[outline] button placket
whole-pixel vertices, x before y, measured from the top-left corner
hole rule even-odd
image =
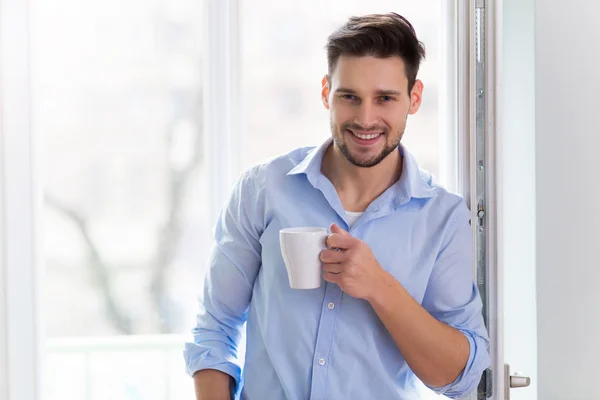
[[[327,286],[323,300],[322,311],[319,323],[315,348],[311,388],[311,399],[323,399],[326,397],[327,375],[329,360],[337,316],[338,310],[337,306],[342,296],[341,290],[336,284],[326,283]]]

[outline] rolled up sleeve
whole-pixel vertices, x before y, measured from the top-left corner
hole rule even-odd
[[[242,367],[237,349],[242,336],[242,329],[247,317],[254,281],[261,265],[261,248],[259,240],[261,234],[260,201],[253,172],[249,171],[242,176],[236,185],[229,200],[223,209],[214,229],[214,241],[210,252],[208,268],[205,277],[203,294],[200,299],[200,308],[193,331],[193,341],[185,344],[184,353],[187,372],[192,377],[197,370],[214,369],[229,374],[239,385]]]
[[[484,371],[490,366],[489,347],[489,337],[482,315],[482,301],[478,290],[473,281],[472,268],[473,251],[471,227],[469,223],[470,212],[462,200],[453,210],[446,229],[443,242],[437,257],[423,301],[423,307],[434,317],[461,332],[466,338],[469,344],[469,356],[464,369],[454,382],[442,387],[430,387],[433,391],[451,398],[460,398],[469,394],[476,388]]]

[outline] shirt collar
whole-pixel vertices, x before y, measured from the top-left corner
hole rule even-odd
[[[299,164],[289,171],[287,175],[292,175],[305,174],[310,177],[314,177],[321,174],[321,167],[323,158],[326,151],[333,141],[333,138],[330,137],[321,145],[312,149]]]
[[[430,183],[431,177],[427,172],[421,170],[412,154],[408,151],[404,145],[400,144],[398,150],[403,156],[403,169],[401,177],[392,187],[395,188],[397,201],[401,204],[406,202],[412,198],[429,198],[437,195]],[[333,138],[328,138],[322,145],[311,150],[301,162],[289,171],[287,175],[294,175],[305,174],[310,182],[317,182],[322,174],[321,167],[324,154],[333,141]]]

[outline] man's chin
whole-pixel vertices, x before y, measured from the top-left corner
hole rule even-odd
[[[348,161],[354,165],[358,167],[365,168],[371,168],[379,164],[389,156],[396,149],[385,149],[374,155],[372,154],[357,154],[346,147],[342,152]]]
[[[362,157],[357,157],[353,155],[351,155],[346,157],[347,160],[352,164],[357,167],[364,168],[371,168],[375,166],[381,162],[381,156],[375,157],[366,158]]]

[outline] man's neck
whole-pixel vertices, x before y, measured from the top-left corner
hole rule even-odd
[[[322,173],[332,182],[346,210],[360,212],[365,210],[371,202],[378,197],[401,177],[403,159],[399,151],[394,151],[378,164],[370,168],[359,167],[349,162],[333,142],[325,152],[321,168]]]

